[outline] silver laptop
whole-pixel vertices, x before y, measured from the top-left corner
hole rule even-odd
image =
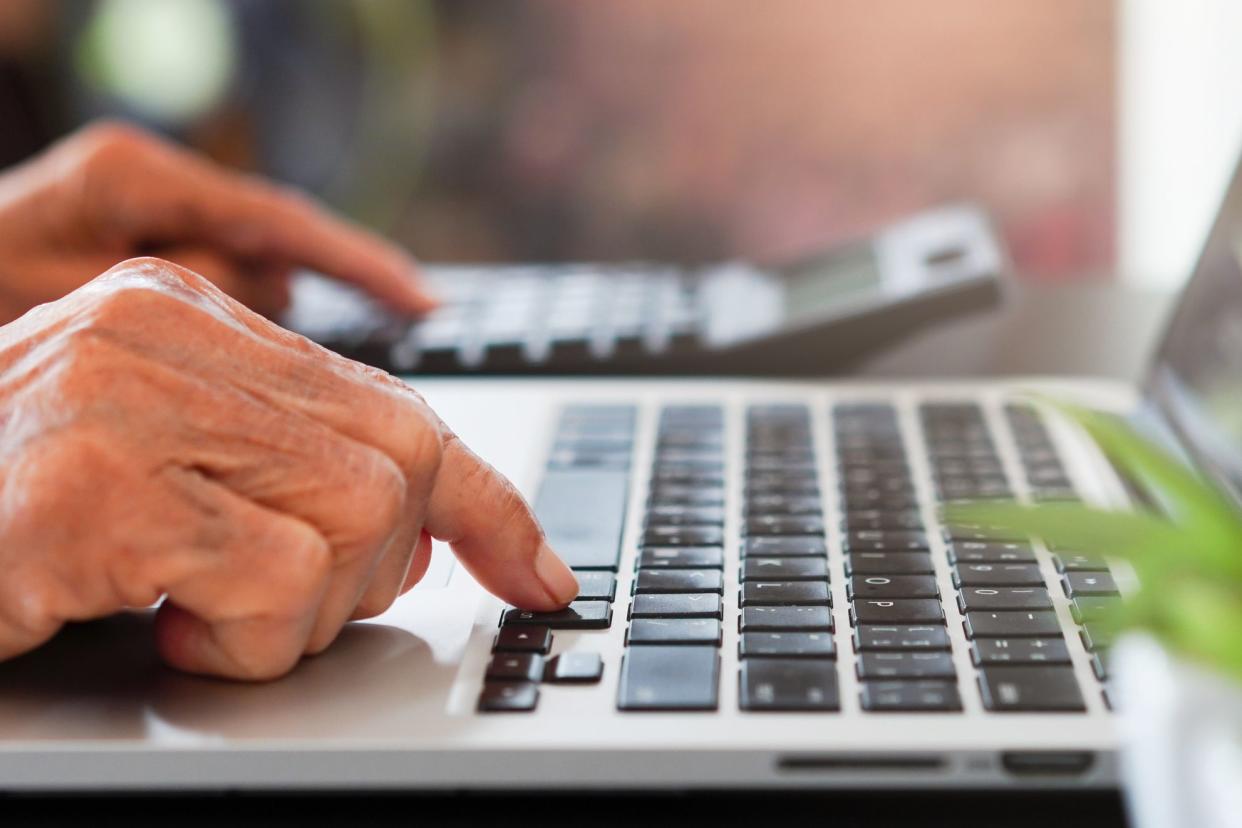
[[[874,384],[700,380],[438,380],[417,382],[452,427],[528,492],[553,542],[578,571],[584,592],[568,611],[540,616],[508,607],[482,591],[442,548],[425,580],[381,618],[348,626],[338,644],[275,683],[248,685],[185,676],[158,666],[144,612],[72,627],[42,649],[0,667],[0,787],[7,789],[251,789],[957,787],[1089,788],[1116,784],[1107,636],[1091,623],[1097,610],[1131,587],[1124,572],[1021,538],[985,540],[971,527],[943,528],[938,513],[945,500],[1009,497],[1124,504],[1126,489],[1083,435],[1025,401],[1032,389],[1147,418],[1207,471],[1232,486],[1242,469],[1236,418],[1227,418],[1242,363],[1237,333],[1242,314],[1242,186],[1236,181],[1143,388],[1095,380]]]

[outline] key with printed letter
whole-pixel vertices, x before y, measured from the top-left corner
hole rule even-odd
[[[835,659],[836,655],[834,639],[832,633],[778,632],[742,633],[739,642],[739,658],[772,657],[797,658],[820,658]]]
[[[990,666],[979,670],[979,684],[985,709],[999,712],[1026,712],[1085,711],[1085,706],[1072,667]]]
[[[566,609],[548,612],[537,612],[514,608],[505,609],[501,621],[503,626],[532,624],[545,626],[554,629],[606,629],[611,625],[612,609],[607,601],[574,601]]]
[[[859,654],[856,664],[856,672],[860,680],[877,679],[950,679],[955,677],[956,673],[950,653],[941,651],[930,652],[914,651],[896,651],[892,652],[864,652]]]
[[[1023,588],[1010,588],[1002,587],[988,588],[961,588],[958,597],[958,607],[964,613],[976,611],[1048,610],[1052,609],[1052,602],[1046,589],[1041,587]]]
[[[971,647],[972,662],[977,666],[1011,663],[1015,664],[1070,663],[1069,652],[1063,638],[981,638],[974,641]]]
[[[833,621],[830,609],[824,606],[781,606],[775,607],[755,606],[743,608],[739,621],[739,631],[744,633],[748,632],[811,631],[832,632],[833,628]]]
[[[939,601],[931,599],[892,599],[890,600],[864,600],[856,601],[850,610],[851,623],[855,625],[872,623],[883,624],[910,624],[943,623],[944,613]]]
[[[950,712],[959,711],[963,708],[955,683],[937,680],[917,681],[866,681],[861,683],[861,705],[864,711],[879,712]]]
[[[826,660],[767,658],[744,660],[740,672],[740,709],[748,711],[834,711],[840,709],[835,662]]]
[[[831,606],[831,596],[827,583],[823,581],[749,581],[742,584],[739,603],[741,607],[760,606]]]
[[[967,638],[992,637],[1054,637],[1061,634],[1060,625],[1054,612],[1048,611],[1037,611],[1033,612],[971,612],[966,614],[964,625]]]

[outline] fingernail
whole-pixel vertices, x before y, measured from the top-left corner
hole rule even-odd
[[[536,575],[550,595],[561,604],[567,604],[578,595],[580,587],[573,573],[545,542],[541,547],[536,557],[534,567]]]

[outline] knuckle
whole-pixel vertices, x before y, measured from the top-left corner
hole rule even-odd
[[[333,566],[332,552],[327,542],[310,527],[291,522],[276,546],[277,566],[283,579],[281,594],[272,596],[280,605],[274,608],[277,614],[287,617],[303,615],[322,591],[331,573]]]
[[[189,269],[170,261],[152,256],[141,256],[127,259],[110,268],[100,279],[108,288],[110,292],[122,293],[126,291],[146,290],[168,300],[188,290],[193,291],[202,290],[210,284],[205,278]]]
[[[403,406],[402,426],[393,432],[399,436],[394,452],[397,464],[403,469],[410,481],[422,480],[434,478],[442,462],[444,447],[444,436],[441,431],[438,419],[423,406],[408,406]]]
[[[27,636],[33,638],[42,638],[57,626],[62,615],[63,591],[52,578],[43,573],[26,570],[6,575],[7,588],[4,603],[4,615],[11,624]]]

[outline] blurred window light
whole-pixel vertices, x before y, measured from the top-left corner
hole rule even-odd
[[[84,80],[116,99],[136,114],[166,126],[177,126],[201,116],[223,101],[237,69],[237,38],[229,11],[219,0],[102,0],[85,30],[77,50],[77,66]]]
[[[1190,271],[1223,194],[1242,145],[1242,51],[1237,44],[1242,32],[1242,4],[1234,0],[1124,0],[1120,22],[1120,83],[1119,267],[1122,278],[1135,285],[1168,289],[1177,288]]]

